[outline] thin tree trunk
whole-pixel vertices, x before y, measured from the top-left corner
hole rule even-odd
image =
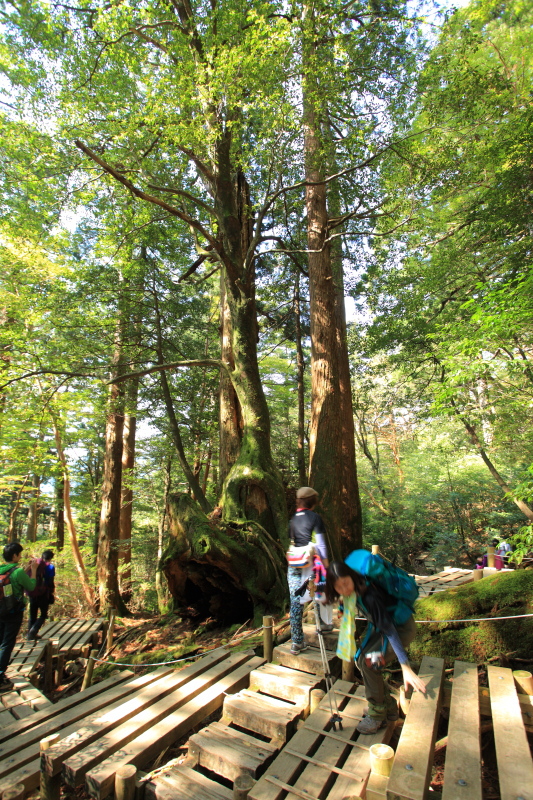
[[[163,553],[163,548],[164,534],[167,516],[167,506],[168,498],[171,488],[171,471],[172,459],[169,457],[166,461],[164,471],[164,489],[162,503],[162,509],[159,517],[158,530],[158,542],[156,572],[156,589],[158,600],[158,605],[160,613],[165,613],[168,609],[169,594],[164,579],[164,574],[161,568],[161,561]]]
[[[16,540],[17,540],[18,520],[18,513],[22,499],[22,495],[29,478],[29,474],[25,476],[22,485],[13,493],[13,506],[10,513],[7,535],[8,544]]]
[[[54,416],[53,418],[53,425],[55,441],[58,458],[62,466],[63,474],[64,493],[63,498],[64,509],[69,537],[75,564],[80,580],[86,600],[93,614],[96,609],[96,602],[92,586],[90,584],[89,577],[79,548],[76,531],[70,500],[70,482],[67,462],[63,451],[59,427]]]
[[[300,293],[300,276],[298,271],[296,278],[294,300],[294,304],[296,335],[297,369],[297,384],[298,418],[297,457],[297,461],[299,480],[301,486],[307,485],[307,477],[305,453],[305,387],[304,383],[305,365],[302,343],[301,324]]]
[[[505,493],[509,495],[513,501],[531,523],[533,521],[533,510],[523,500],[513,497],[511,488],[506,482],[488,456],[478,436],[474,426],[468,422],[458,409],[452,398],[451,403],[455,413],[462,422],[467,432],[472,443],[478,451],[493,478]]]
[[[131,548],[133,497],[133,489],[131,485],[133,471],[135,462],[136,422],[135,413],[126,413],[124,417],[122,458],[122,488],[119,536],[120,543],[119,550],[119,585],[123,601],[128,602],[131,597]],[[133,379],[128,383],[126,405],[131,411],[136,410],[138,389],[138,379]]]
[[[40,491],[40,476],[33,473],[32,477],[33,497],[30,499],[27,518],[26,537],[30,542],[36,542],[37,536],[38,512],[38,506]]]
[[[63,475],[55,480],[56,515],[56,545],[58,550],[60,551],[64,548],[65,534],[64,494],[64,478]]]

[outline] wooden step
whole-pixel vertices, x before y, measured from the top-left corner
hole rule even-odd
[[[255,779],[262,773],[264,769],[273,759],[279,748],[269,743],[261,741],[247,734],[225,725],[219,722],[215,722],[189,739],[189,755],[193,762],[224,778],[233,781],[242,773],[246,773]]]
[[[231,722],[238,726],[275,740],[286,741],[292,736],[296,729],[297,720],[303,717],[305,707],[301,705],[297,706],[276,698],[245,690],[225,698],[223,710],[223,721],[227,724]]]
[[[283,666],[314,674],[318,676],[324,676],[324,670],[321,657],[320,650],[314,647],[310,647],[299,655],[290,654],[291,642],[277,646],[273,652],[273,660]],[[341,662],[333,651],[326,651],[330,672],[334,675],[340,675]]]
[[[250,688],[297,704],[310,705],[310,691],[322,685],[322,678],[315,676],[311,676],[308,672],[268,663],[251,673],[250,680]]]
[[[152,781],[146,783],[145,790],[145,800],[232,800],[233,796],[232,791],[188,767],[180,766],[163,773]]]
[[[303,625],[304,638],[307,644],[319,647],[319,637],[314,624]],[[335,652],[337,648],[339,631],[336,629],[327,633],[322,633],[324,641],[327,650]]]

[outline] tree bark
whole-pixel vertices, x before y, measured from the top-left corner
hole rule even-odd
[[[298,419],[297,454],[297,461],[299,480],[301,486],[307,485],[307,476],[305,452],[305,387],[304,383],[305,369],[305,363],[302,344],[301,321],[300,294],[300,276],[298,271],[296,277],[294,300],[294,305],[296,336],[297,368],[297,385]]]
[[[308,6],[303,16],[303,89],[305,176],[309,183],[305,188],[309,274],[312,358],[311,373],[310,484],[319,492],[321,513],[324,517],[333,554],[336,558],[361,544],[361,513],[356,471],[353,420],[351,416],[351,394],[346,344],[346,328],[342,287],[342,264],[334,265],[328,234],[328,214],[325,178],[327,164],[324,154],[327,149],[322,133],[326,126],[325,103],[316,79],[318,54],[316,49],[313,13]]]
[[[219,388],[219,478],[221,487],[238,457],[241,444],[243,423],[239,402],[229,374],[224,370],[220,370]],[[220,283],[220,331],[221,359],[229,364],[231,371],[235,368],[231,343],[231,323],[230,312],[226,293],[224,272],[221,270]]]
[[[127,611],[120,597],[118,574],[122,470],[123,435],[124,421],[124,399],[118,384],[112,384],[111,387],[105,437],[104,466],[97,561],[100,608],[101,612],[114,606],[122,617]]]
[[[36,542],[37,536],[38,510],[38,503],[40,491],[40,476],[33,473],[32,477],[33,497],[30,498],[27,518],[26,537],[30,542]]]
[[[64,496],[64,477],[62,476],[57,478],[55,482],[56,514],[56,530],[55,534],[56,538],[56,548],[60,551],[64,548],[65,532]]]
[[[91,611],[94,613],[96,609],[96,602],[93,590],[89,580],[88,574],[79,548],[75,526],[70,501],[70,482],[67,462],[63,451],[60,430],[56,417],[52,416],[56,448],[58,457],[62,467],[64,491],[63,500],[64,508],[71,546],[75,564],[85,597]]]
[[[122,454],[122,482],[120,516],[119,533],[119,583],[122,599],[127,603],[131,598],[131,545],[132,529],[133,489],[131,484],[135,462],[136,420],[135,410],[137,405],[138,385],[138,379],[130,379],[126,391],[126,408],[130,411],[125,413],[124,418]]]
[[[161,512],[159,516],[158,527],[158,543],[157,552],[156,579],[155,579],[159,610],[162,614],[169,610],[168,607],[169,596],[167,587],[163,585],[163,580],[162,561],[164,534],[167,518],[167,509],[168,499],[171,487],[171,470],[172,460],[169,456],[165,462],[164,471],[164,487]]]

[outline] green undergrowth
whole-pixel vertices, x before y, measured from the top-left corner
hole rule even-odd
[[[447,666],[452,666],[455,659],[479,663],[502,656],[533,659],[533,618],[495,621],[495,617],[533,613],[533,571],[520,571],[497,573],[484,579],[419,600],[416,605],[415,618],[421,620],[434,620],[434,624],[418,624],[417,635],[409,650],[412,661],[420,661],[424,655],[444,658]],[[470,623],[452,623],[445,620],[474,618],[485,617],[487,621]]]

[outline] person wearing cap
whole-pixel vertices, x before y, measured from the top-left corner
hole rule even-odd
[[[313,537],[315,550],[326,568],[328,564],[328,557],[325,526],[321,518],[313,509],[318,499],[318,494],[312,487],[300,487],[297,492],[297,510],[290,522],[289,535],[291,542],[297,547],[303,547],[309,545]],[[294,593],[301,587],[303,580],[312,574],[308,568],[288,567],[288,581],[290,596],[290,620],[292,644],[290,653],[297,655],[307,648],[304,640],[302,623],[303,609],[301,598]],[[333,626],[327,623],[326,615],[326,623],[321,626],[323,631],[331,631]]]

